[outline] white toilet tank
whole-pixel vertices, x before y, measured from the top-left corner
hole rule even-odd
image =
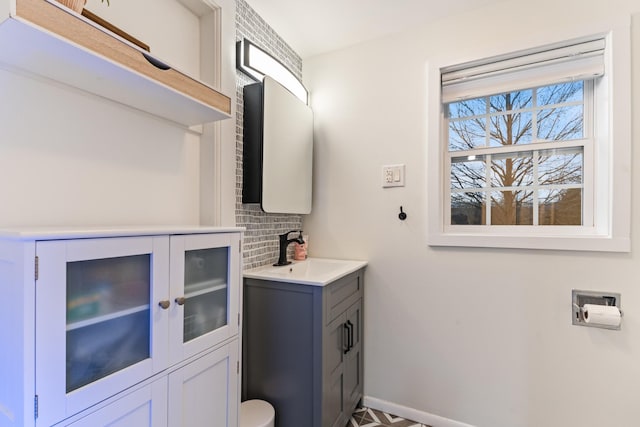
[[[240,418],[240,427],[274,427],[275,411],[273,407],[267,402],[262,400],[255,399],[251,400],[248,400],[241,403]]]

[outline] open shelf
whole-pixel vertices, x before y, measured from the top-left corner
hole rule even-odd
[[[227,283],[222,279],[214,279],[191,284],[185,286],[185,298],[190,298],[205,294],[223,290],[227,288]]]
[[[0,61],[14,68],[59,82],[186,126],[196,125],[229,118],[231,110],[231,99],[211,87],[183,73],[167,66],[144,50],[80,15],[52,0],[15,0],[15,11],[0,24]]]
[[[67,324],[66,330],[69,331],[93,325],[104,322],[123,317],[140,312],[146,310],[150,308],[149,304],[146,304],[126,309],[115,311],[108,313],[100,315],[83,320],[77,321]]]

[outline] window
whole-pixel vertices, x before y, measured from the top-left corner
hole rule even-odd
[[[614,62],[611,46],[613,40],[610,35],[587,38],[463,64],[438,68],[440,100],[438,138],[430,141],[430,200],[437,203],[430,203],[429,244],[434,245],[537,248],[618,251],[629,251],[629,114],[628,95],[614,102],[613,93],[629,93],[628,52]]]
[[[445,104],[445,138],[448,146],[446,164],[450,171],[448,223],[452,225],[580,225],[592,223],[591,215],[585,215],[583,205],[584,175],[591,172],[589,167],[585,168],[584,157],[592,158],[593,136],[592,126],[587,118],[592,114],[592,81],[577,81],[527,89]]]

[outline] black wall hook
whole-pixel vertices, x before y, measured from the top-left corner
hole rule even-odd
[[[403,213],[403,208],[404,207],[400,206],[400,213],[398,214],[398,218],[403,221],[406,220],[407,216],[407,215],[404,211]]]

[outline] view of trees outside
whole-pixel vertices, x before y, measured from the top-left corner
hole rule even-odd
[[[582,225],[582,195],[584,146],[580,142],[584,137],[584,82],[578,81],[454,102],[446,105],[448,125],[448,140],[451,165],[451,223],[481,225]]]

